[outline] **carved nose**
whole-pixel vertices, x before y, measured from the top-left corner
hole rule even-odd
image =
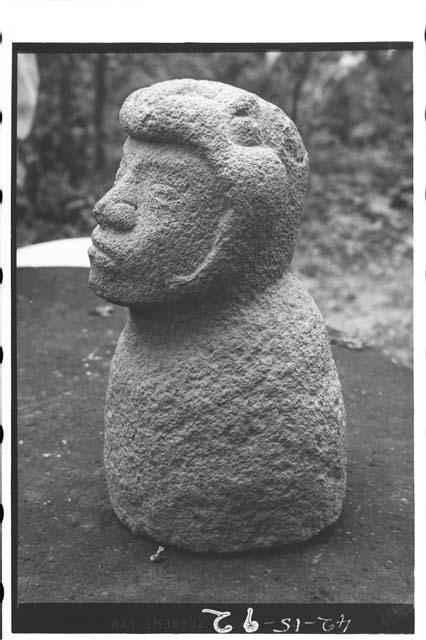
[[[103,221],[103,216],[105,208],[105,201],[104,203],[105,198],[103,196],[94,206],[93,211],[93,215],[97,223],[101,225]]]
[[[96,221],[101,228],[111,228],[118,231],[129,231],[135,226],[137,217],[136,206],[128,202],[120,199],[110,191],[94,205],[93,214]]]

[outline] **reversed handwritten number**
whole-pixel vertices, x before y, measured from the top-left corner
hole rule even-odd
[[[280,621],[281,623],[284,627],[283,629],[275,629],[274,627],[273,632],[276,633],[286,633],[290,628],[291,618],[285,618]]]
[[[346,633],[352,621],[345,618],[343,613],[341,613],[339,620],[317,616],[315,620],[302,620],[298,618],[293,619],[289,617],[280,620],[282,627],[277,629],[273,628],[273,633],[286,633],[290,631],[294,621],[295,624],[294,632],[298,633],[302,624],[305,625],[314,625],[317,623],[321,623],[322,632],[327,633],[333,632],[336,628],[343,633]],[[212,614],[216,616],[213,623],[214,630],[218,633],[227,633],[231,632],[233,628],[230,624],[220,627],[219,624],[222,620],[230,616],[231,612],[227,611],[223,612],[210,609],[203,609],[202,612]],[[253,633],[259,630],[259,623],[252,619],[253,613],[253,608],[249,606],[243,626],[245,633]],[[265,622],[266,625],[270,624],[274,624],[274,621]]]
[[[224,627],[219,627],[219,622],[223,619],[231,615],[231,612],[222,612],[214,610],[208,609],[203,609],[201,613],[209,613],[217,616],[213,622],[214,630],[218,633],[228,633],[232,630],[233,626],[228,624]]]
[[[338,629],[342,629],[343,625],[345,625],[343,630],[342,633],[346,633],[347,629],[348,629],[351,622],[351,620],[349,619],[345,619],[344,616],[343,612],[340,616],[340,618],[337,622],[336,620],[336,625],[340,628]]]
[[[253,621],[252,619],[253,611],[253,607],[252,609],[251,607],[247,609],[247,616],[243,625],[244,630],[248,633],[252,633],[257,631],[259,627],[259,625],[257,621]]]

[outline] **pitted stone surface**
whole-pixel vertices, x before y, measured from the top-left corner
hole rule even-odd
[[[344,417],[340,388],[321,315],[294,275],[288,275],[253,299],[241,300],[225,306],[188,304],[172,310],[161,308],[128,323],[120,340],[112,366],[106,413],[106,460],[112,503],[117,515],[135,532],[150,534],[160,542],[198,550],[235,550],[304,540],[336,520],[341,509],[345,481],[342,425]]]
[[[112,505],[118,517],[136,533],[148,533],[160,542],[195,550],[231,551],[303,541],[338,519],[345,491],[344,410],[340,385],[321,314],[300,282],[287,271],[301,217],[308,174],[307,154],[294,124],[276,107],[247,92],[217,83],[186,80],[166,82],[135,92],[124,103],[119,117],[129,135],[115,184],[94,209],[98,224],[92,237],[90,285],[99,296],[130,308],[130,315],[113,357],[105,414],[105,466]]]

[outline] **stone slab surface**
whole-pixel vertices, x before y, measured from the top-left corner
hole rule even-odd
[[[413,597],[412,370],[394,364],[374,349],[355,351],[335,346],[333,351],[343,388],[348,417],[348,492],[341,519],[308,543],[270,550],[228,555],[198,554],[167,548],[163,563],[151,563],[149,558],[158,546],[148,538],[134,537],[116,518],[109,503],[102,462],[104,397],[110,360],[127,311],[104,304],[87,289],[88,270],[76,268],[18,269],[17,293],[19,522],[18,579],[19,602],[265,602],[387,602],[412,603]]]

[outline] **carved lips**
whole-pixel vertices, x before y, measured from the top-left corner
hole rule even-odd
[[[92,265],[92,260],[97,262],[102,261],[110,266],[114,259],[114,255],[112,250],[106,243],[103,237],[103,234],[99,225],[97,225],[93,231],[91,236],[92,244],[87,251]]]

